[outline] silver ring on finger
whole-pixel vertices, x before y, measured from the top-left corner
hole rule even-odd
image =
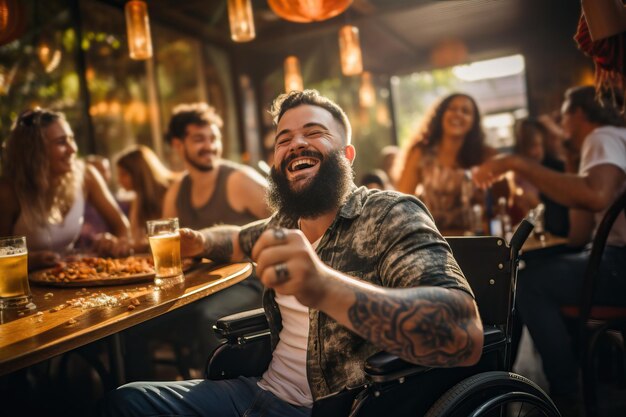
[[[286,238],[286,233],[285,229],[281,228],[274,228],[273,231],[273,235],[276,240],[281,241],[285,240]]]
[[[282,284],[288,280],[289,278],[289,272],[286,264],[284,263],[279,263],[275,265],[274,264],[274,268],[276,277],[276,283],[278,284]]]

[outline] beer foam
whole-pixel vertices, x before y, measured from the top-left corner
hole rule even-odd
[[[164,233],[156,235],[149,236],[150,239],[169,239],[179,237],[179,233],[177,232],[173,232],[175,233]]]
[[[0,247],[0,257],[6,257],[18,255],[27,254],[27,249],[22,247]]]

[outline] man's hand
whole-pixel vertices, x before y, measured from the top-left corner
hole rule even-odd
[[[487,188],[497,181],[498,181],[501,176],[513,168],[516,156],[510,155],[493,158],[488,160],[478,167],[472,169],[472,177],[475,184],[479,187],[483,189]]]
[[[300,230],[279,229],[267,229],[258,239],[252,250],[252,258],[257,264],[257,275],[265,286],[271,288],[282,294],[295,296],[299,302],[308,307],[316,308],[325,296],[330,269],[321,261],[304,235]]]
[[[205,237],[200,232],[187,228],[183,228],[179,230],[180,235],[181,255],[183,257],[192,257],[197,256],[203,253],[205,248]]]

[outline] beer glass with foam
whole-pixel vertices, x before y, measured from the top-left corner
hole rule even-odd
[[[32,298],[29,286],[28,277],[28,254],[25,237],[4,237],[0,238],[0,309],[5,309],[18,308],[24,306],[30,302]]]
[[[180,252],[180,239],[178,218],[168,218],[170,219],[155,220],[147,222],[148,236],[150,245],[154,260],[156,275],[156,281],[160,280],[164,278],[178,277],[182,276],[182,268]]]

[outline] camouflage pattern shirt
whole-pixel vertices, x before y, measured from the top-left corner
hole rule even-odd
[[[330,267],[352,277],[380,286],[398,288],[422,286],[437,286],[462,290],[472,295],[471,289],[452,255],[450,248],[437,229],[430,214],[424,205],[415,197],[391,191],[369,190],[362,186],[352,190],[333,222],[321,239],[316,251],[321,260]],[[343,389],[362,385],[365,381],[363,366],[366,359],[380,349],[343,326],[324,313],[313,309],[309,309],[310,322],[307,353],[307,377],[314,400]],[[245,226],[240,233],[239,244],[249,256],[253,246],[260,234],[268,228],[279,227],[298,229],[297,219],[280,212],[269,218]],[[274,299],[274,290],[266,290],[263,297],[263,303],[272,333],[272,350],[276,346],[282,325],[279,308]]]

